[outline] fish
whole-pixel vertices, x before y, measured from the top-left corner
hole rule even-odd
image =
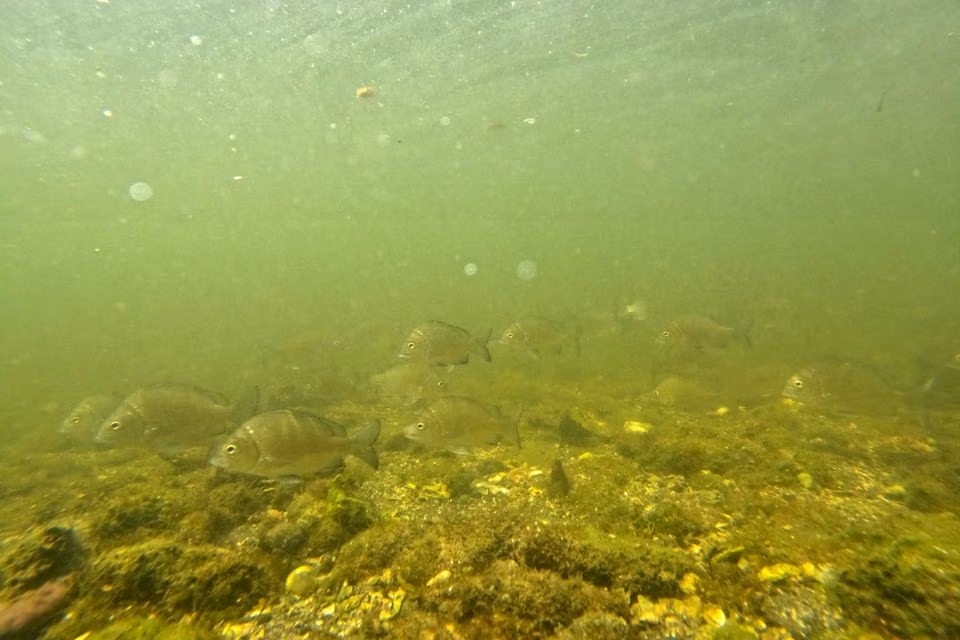
[[[890,374],[871,364],[851,359],[837,357],[822,359],[799,369],[785,381],[780,396],[803,407],[828,415],[847,416],[867,415],[872,416],[899,416],[905,407],[908,396],[904,387]]]
[[[262,346],[259,352],[260,363],[272,375],[288,375],[296,372],[335,369],[352,366],[358,357],[373,345],[378,345],[385,340],[384,346],[388,349],[394,340],[374,322],[359,322],[343,327],[333,326],[317,327],[290,335],[272,347]]]
[[[397,403],[406,406],[413,405],[427,398],[434,398],[449,391],[449,372],[444,367],[414,363],[402,363],[370,377],[370,383],[379,398],[386,402]]]
[[[938,364],[930,365],[921,363],[921,379],[915,394],[915,400],[920,410],[923,423],[928,426],[931,420],[930,411],[949,411],[960,409],[960,351]]]
[[[345,456],[352,455],[362,460],[374,469],[378,468],[378,456],[373,446],[380,433],[380,421],[374,420],[351,435],[339,424],[303,410],[276,410],[259,414],[246,421],[217,446],[210,459],[210,464],[233,472],[269,478],[296,477],[317,474],[331,474],[343,466]]]
[[[715,412],[725,405],[719,393],[703,387],[698,382],[678,376],[669,376],[661,381],[653,391],[651,395],[655,403],[661,406],[687,413],[700,413]]]
[[[697,351],[725,349],[732,344],[738,343],[747,347],[752,346],[748,330],[724,326],[705,316],[693,314],[685,314],[675,318],[663,329],[657,339],[657,343],[671,351]]]
[[[560,355],[566,346],[573,353],[579,356],[581,351],[580,344],[580,329],[567,330],[557,323],[543,317],[529,316],[520,319],[505,329],[499,340],[500,344],[522,349],[534,357],[539,357],[546,354],[555,355]]]
[[[406,358],[410,361],[431,365],[463,365],[468,363],[471,354],[477,355],[487,362],[491,362],[491,356],[487,347],[491,334],[491,330],[487,331],[484,336],[477,338],[472,337],[469,332],[459,327],[439,321],[432,320],[422,323],[412,330],[399,350],[398,357]]]
[[[624,321],[633,322],[641,322],[647,320],[647,304],[645,300],[642,299],[638,299],[624,306],[619,315],[619,318]]]
[[[483,403],[469,398],[457,396],[445,396],[435,401],[421,412],[416,422],[405,427],[403,432],[406,437],[432,449],[447,450],[460,455],[469,455],[474,448],[507,442],[520,447],[518,427],[520,412],[513,416],[505,416],[498,406]]]
[[[59,432],[73,439],[83,441],[91,441],[95,438],[102,423],[120,403],[121,398],[110,394],[95,394],[84,398],[74,407],[64,419],[60,427]]]
[[[214,436],[228,432],[235,426],[234,416],[235,408],[221,395],[212,391],[188,385],[178,384],[157,384],[138,389],[129,395],[103,422],[94,440],[98,443],[107,445],[128,444],[147,446],[164,453],[177,453],[188,447],[208,443]]]

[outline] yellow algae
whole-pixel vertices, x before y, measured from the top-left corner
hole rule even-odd
[[[697,592],[700,579],[696,574],[687,572],[679,582],[679,588],[684,594],[691,595],[695,594]]]
[[[382,605],[378,615],[379,620],[388,620],[396,616],[400,612],[406,593],[402,587],[399,587],[387,593],[385,601]]]
[[[446,484],[442,482],[438,482],[430,485],[425,485],[420,488],[420,496],[422,497],[434,499],[447,499],[450,497],[449,490]]]
[[[801,576],[802,572],[801,568],[796,565],[787,563],[777,563],[779,564],[770,565],[763,567],[758,573],[758,578],[764,582],[779,582],[789,578]]]
[[[897,500],[901,500],[905,498],[907,494],[906,488],[901,484],[893,484],[883,488],[881,495],[888,499]]]
[[[452,574],[449,570],[445,569],[435,575],[426,582],[426,586],[434,586],[440,584],[449,580]]]
[[[631,433],[646,433],[650,431],[653,425],[648,422],[628,420],[623,425],[624,430]]]
[[[481,480],[474,483],[473,486],[479,493],[486,495],[506,495],[510,493],[510,489],[502,486]]]
[[[716,626],[722,626],[726,624],[727,618],[722,608],[715,606],[707,606],[702,613],[702,618],[709,624]]]
[[[308,595],[316,589],[317,583],[317,572],[315,568],[308,565],[303,565],[296,568],[288,574],[285,583],[285,587],[288,592],[300,597]]]

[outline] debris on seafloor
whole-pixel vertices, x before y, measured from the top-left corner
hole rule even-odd
[[[67,605],[73,594],[74,577],[72,573],[48,581],[36,589],[25,592],[15,599],[6,603],[0,603],[0,637],[12,637],[15,633],[27,637],[27,633],[38,633],[47,623],[51,622],[55,614]]]
[[[571,483],[563,467],[561,460],[557,459],[552,462],[548,490],[548,494],[552,497],[563,497],[568,495],[571,489]]]

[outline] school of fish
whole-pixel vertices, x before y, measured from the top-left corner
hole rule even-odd
[[[476,333],[440,320],[425,320],[411,329],[381,371],[368,376],[368,383],[352,382],[349,372],[277,385],[268,403],[261,402],[259,386],[239,390],[233,401],[215,390],[181,383],[153,383],[122,394],[100,391],[80,400],[60,424],[60,433],[72,440],[110,447],[141,447],[162,456],[182,456],[199,450],[210,464],[227,472],[266,478],[298,478],[336,473],[351,456],[375,469],[380,465],[376,444],[381,433],[381,416],[370,414],[363,426],[347,426],[323,414],[322,401],[342,388],[365,388],[376,411],[408,417],[392,419],[391,429],[416,453],[447,452],[464,456],[495,447],[520,448],[524,406],[495,397],[472,397],[460,391],[457,370],[493,363],[491,347],[517,362],[546,366],[552,361],[581,358],[584,323],[527,314],[508,324],[491,344],[492,329]],[[749,324],[726,325],[704,314],[683,313],[667,321],[650,339],[655,348],[652,389],[639,399],[662,410],[717,415],[741,404],[781,401],[800,410],[838,416],[869,415],[894,416],[913,409],[928,424],[939,410],[960,408],[960,352],[924,366],[919,382],[902,383],[872,363],[834,355],[800,363],[781,383],[771,379],[768,391],[749,399],[725,386],[722,363],[729,353],[748,351],[752,345]],[[323,353],[353,338],[313,332],[291,338],[272,358],[296,358],[296,372],[304,361],[323,359]],[[613,335],[646,324],[648,305],[640,299],[609,315],[614,325]],[[572,436],[567,425],[576,423],[565,417],[556,427],[562,442],[599,442],[589,431]]]

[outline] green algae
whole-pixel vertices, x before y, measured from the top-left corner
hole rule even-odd
[[[204,630],[188,623],[168,623],[158,619],[149,618],[127,618],[110,624],[85,636],[85,640],[212,640],[220,636],[210,630]]]
[[[960,634],[960,553],[955,546],[955,517],[949,516],[945,522],[922,535],[901,536],[893,540],[885,539],[874,545],[859,549],[846,565],[839,569],[828,587],[829,594],[854,622],[868,627],[875,626],[882,620],[882,629],[901,637],[954,637]]]
[[[278,578],[262,560],[258,561],[247,555],[232,553],[226,549],[210,546],[185,546],[172,540],[160,538],[134,545],[115,548],[98,556],[90,565],[84,576],[85,583],[100,586],[100,595],[96,596],[97,601],[112,608],[153,603],[149,610],[168,615],[198,611],[242,612],[247,603],[267,596]]]
[[[537,417],[541,428],[522,448],[483,452],[475,458],[385,451],[379,473],[349,463],[340,475],[290,485],[234,476],[193,463],[148,459],[149,476],[139,458],[106,452],[116,463],[87,490],[107,498],[91,505],[85,492],[61,501],[61,510],[75,510],[67,531],[79,592],[65,619],[49,628],[47,638],[74,638],[86,632],[106,633],[234,637],[257,632],[274,639],[305,632],[353,637],[438,635],[480,639],[493,630],[503,638],[663,637],[800,637],[853,638],[875,632],[883,637],[956,633],[960,523],[937,510],[957,507],[956,498],[942,489],[931,504],[910,498],[919,486],[953,486],[940,464],[952,441],[931,439],[911,425],[879,420],[850,425],[770,407],[721,417],[655,412],[650,433],[619,433],[612,424],[591,425],[609,439],[587,445],[558,444],[547,412]],[[8,594],[40,580],[57,564],[44,555],[45,528],[32,528],[33,534],[6,542],[2,573]],[[285,593],[284,579],[292,569],[306,563],[318,572],[317,589],[298,598]],[[571,482],[568,495],[551,495],[549,469],[559,457]],[[93,457],[79,451],[69,473],[94,473]],[[695,453],[695,464],[661,454],[673,447]],[[770,580],[778,566],[793,567]],[[833,443],[823,441],[832,428],[837,434]]]

